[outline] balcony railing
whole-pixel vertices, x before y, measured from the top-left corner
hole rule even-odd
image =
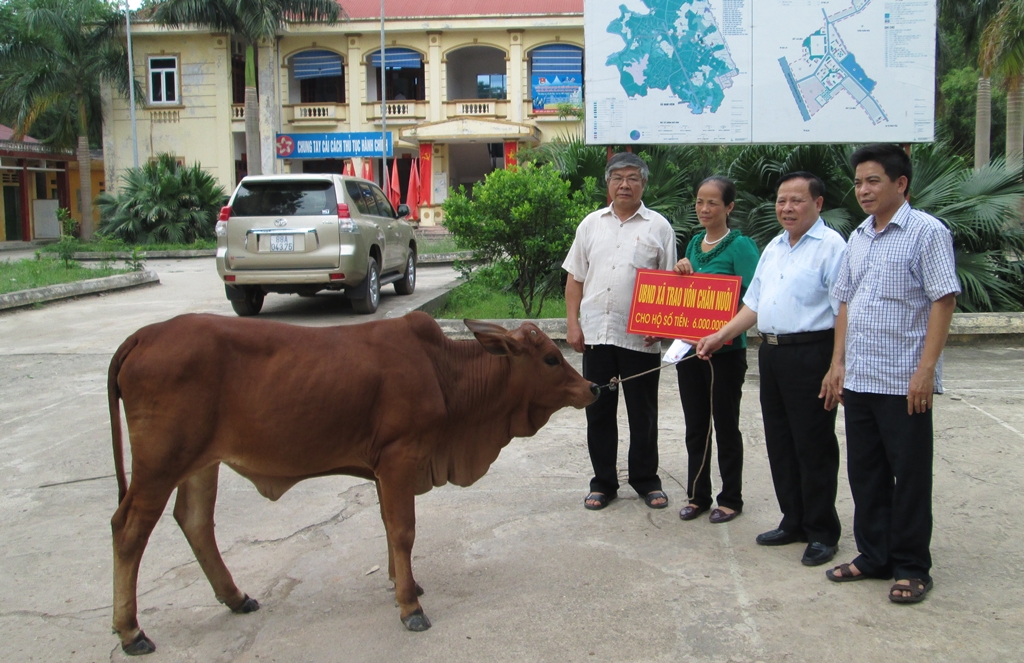
[[[446,114],[448,118],[459,117],[481,117],[504,118],[508,117],[509,109],[509,101],[500,99],[475,99],[471,100],[456,100],[446,102]]]
[[[386,102],[388,120],[410,120],[425,119],[428,108],[428,102],[415,100],[396,100]],[[364,102],[367,119],[373,121],[379,121],[381,117],[381,102]]]
[[[245,117],[245,108],[244,104],[232,104],[232,121],[244,121]]]
[[[291,122],[297,124],[333,124],[340,122],[347,121],[347,105],[331,103],[309,103],[286,106],[291,109]]]
[[[149,118],[152,123],[178,123],[180,120],[180,115],[178,110],[174,109],[169,109],[165,110],[149,110]]]

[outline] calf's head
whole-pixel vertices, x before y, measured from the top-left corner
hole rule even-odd
[[[533,323],[525,322],[516,330],[508,330],[496,324],[474,320],[463,320],[489,354],[509,357],[511,372],[508,385],[519,393],[513,394],[521,399],[521,405],[513,421],[513,435],[518,436],[530,436],[543,426],[554,412],[564,407],[584,408],[595,401],[599,392],[598,386],[586,380],[568,363],[555,343]]]

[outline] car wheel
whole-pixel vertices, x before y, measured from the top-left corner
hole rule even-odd
[[[380,299],[380,284],[379,271],[376,260],[372,257],[368,258],[366,285],[366,291],[364,297],[352,300],[353,309],[357,312],[363,314],[371,314],[377,311]]]
[[[240,300],[231,300],[232,309],[240,316],[253,316],[258,314],[261,310],[264,302],[265,294],[260,287],[253,287],[252,286],[244,288],[244,298]]]
[[[406,269],[404,276],[401,280],[395,282],[394,286],[396,292],[400,295],[407,295],[412,294],[415,289],[416,281],[416,253],[410,249],[407,260]]]

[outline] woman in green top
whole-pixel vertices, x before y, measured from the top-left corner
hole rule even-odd
[[[709,362],[688,360],[677,364],[678,385],[686,425],[685,438],[688,455],[688,503],[680,512],[680,519],[693,520],[712,507],[710,471],[710,420],[713,416],[722,486],[717,498],[718,507],[711,511],[709,519],[712,523],[729,522],[742,511],[742,488],[743,442],[739,427],[741,393],[747,367],[745,334],[741,334],[714,354]],[[728,217],[734,207],[735,184],[727,178],[714,176],[703,181],[698,188],[696,202],[698,220],[704,229],[691,240],[682,259],[677,262],[675,271],[682,274],[700,273],[737,275],[742,277],[741,297],[752,279],[760,254],[754,242],[728,226]]]

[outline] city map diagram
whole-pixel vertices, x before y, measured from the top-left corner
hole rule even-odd
[[[934,94],[935,0],[777,0],[771,3],[735,0],[585,0],[585,98],[586,142],[593,144],[631,143],[777,143],[893,141],[920,142],[934,140]]]
[[[851,7],[829,16],[824,11],[824,26],[803,40],[803,56],[792,62],[783,57],[778,60],[804,121],[808,121],[837,96],[844,92],[850,95],[866,113],[872,124],[878,124],[888,119],[881,106],[871,93],[876,84],[857,63],[855,55],[846,46],[839,32],[838,23],[859,13],[870,4],[871,0],[853,0]]]
[[[688,105],[692,113],[716,112],[723,102],[726,89],[730,88],[738,71],[707,0],[643,0],[650,11],[645,14],[635,13],[620,5],[621,15],[608,26],[607,32],[621,36],[626,45],[624,49],[609,56],[606,63],[620,70],[622,87],[629,96],[646,96],[649,89],[668,89]]]

